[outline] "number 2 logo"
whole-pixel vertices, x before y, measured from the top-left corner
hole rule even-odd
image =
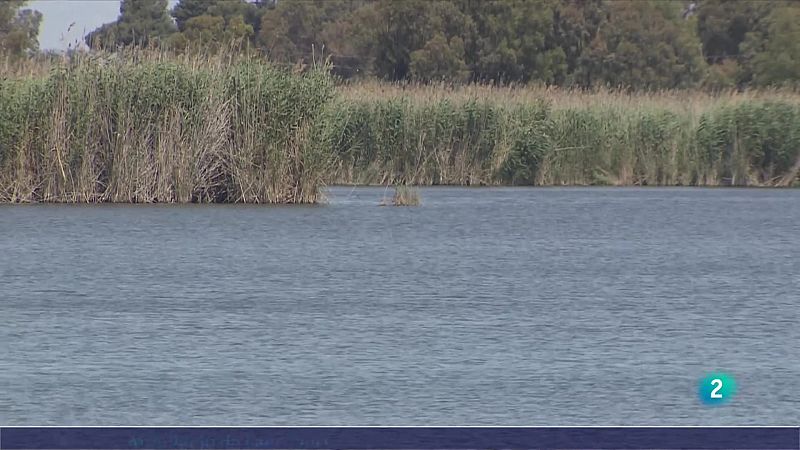
[[[717,378],[711,381],[711,384],[715,386],[715,387],[711,392],[710,397],[714,399],[719,399],[723,398],[723,395],[718,392],[723,388],[723,383],[721,379]]]
[[[707,374],[700,382],[698,386],[698,392],[700,401],[707,405],[720,405],[728,403],[732,399],[736,392],[737,388],[735,380],[732,376],[722,373],[717,372]]]

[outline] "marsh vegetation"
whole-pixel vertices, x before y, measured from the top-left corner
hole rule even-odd
[[[204,202],[311,203],[318,200],[319,186],[325,181],[327,148],[319,139],[317,115],[334,94],[333,80],[321,69],[297,76],[259,62],[243,60],[233,62],[223,59],[171,58],[137,52],[124,58],[84,56],[54,65],[42,76],[21,76],[0,80],[0,199],[15,202]]]
[[[0,200],[10,202],[189,202],[318,203],[324,184],[427,185],[597,185],[788,186],[796,183],[800,161],[800,95],[791,91],[751,91],[710,94],[692,91],[638,93],[471,85],[463,86],[366,82],[338,85],[325,65],[298,73],[247,57],[181,56],[135,51],[126,54],[88,54],[58,61],[28,62],[24,70],[5,68],[0,85]]]
[[[712,94],[693,91],[668,91],[653,93],[563,90],[534,87],[505,87],[470,86],[453,88],[443,85],[390,85],[378,83],[363,83],[342,87],[325,117],[326,129],[332,131],[338,168],[331,180],[340,183],[376,184],[401,182],[422,185],[625,185],[762,186],[789,185],[796,181],[800,152],[800,95],[786,91],[731,92]]]

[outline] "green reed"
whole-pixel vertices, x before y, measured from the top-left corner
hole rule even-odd
[[[800,162],[800,98],[790,93],[721,94],[715,97],[699,93],[670,93],[648,94],[557,92],[536,89],[468,88],[435,92],[425,86],[381,87],[365,85],[346,88],[345,95],[330,104],[325,118],[338,164],[333,180],[341,183],[400,184],[647,185],[786,185],[795,183]]]
[[[313,203],[321,200],[321,187],[329,183],[392,185],[679,185],[796,186],[800,172],[800,95],[777,91],[709,94],[698,92],[625,93],[564,91],[535,87],[362,84],[337,86],[325,66],[296,74],[247,57],[172,56],[137,51],[117,54],[88,54],[4,72],[0,82],[0,202],[180,202]]]
[[[46,76],[0,80],[0,200],[16,202],[211,202],[316,203],[330,161],[320,139],[316,116],[333,95],[333,82],[323,69],[297,76],[256,61],[203,61],[164,59],[157,56],[134,54],[124,58],[85,56],[54,66]]]

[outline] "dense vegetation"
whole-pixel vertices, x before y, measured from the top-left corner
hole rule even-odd
[[[569,91],[535,88],[416,86],[376,83],[336,87],[325,66],[299,74],[252,59],[176,57],[135,52],[120,57],[108,54],[78,56],[27,76],[17,74],[0,80],[0,200],[16,202],[223,202],[294,203],[317,202],[323,185],[331,183],[394,184],[518,184],[531,185],[594,184],[635,185],[742,185],[781,186],[796,183],[800,161],[800,96],[789,92],[707,95],[696,93],[643,94]]]
[[[800,163],[800,97],[793,94],[730,95],[708,96],[697,93],[667,93],[652,95],[568,92],[537,89],[471,87],[450,91],[434,86],[394,88],[381,85],[360,85],[346,89],[324,116],[339,164],[332,179],[340,183],[586,185],[789,185],[795,181]]]
[[[307,203],[316,202],[327,168],[328,146],[319,138],[317,114],[333,95],[333,80],[321,69],[298,77],[259,62],[245,61],[229,64],[223,60],[160,60],[154,57],[132,55],[121,59],[82,58],[54,67],[47,76],[0,80],[0,200],[16,202],[45,201],[68,202],[210,202]]]
[[[266,0],[255,3],[242,0],[180,0],[171,11],[166,0],[122,0],[120,19],[88,34],[87,41],[99,51],[72,51],[60,56],[39,55],[35,40],[41,16],[18,1],[0,3],[0,150],[0,201],[309,203],[318,201],[324,184],[597,185],[796,186],[800,165],[800,6],[787,1],[733,2],[719,0],[681,1],[556,0]],[[414,203],[414,190],[402,190],[399,203]]]
[[[501,82],[534,82],[560,86],[653,89],[694,87],[719,88],[792,84],[800,80],[800,2],[783,0],[298,0],[181,0],[168,12],[166,0],[123,0],[119,20],[96,30],[87,37],[88,44],[114,49],[120,46],[157,44],[177,51],[212,50],[231,47],[265,54],[271,61],[291,65],[313,65],[313,60],[331,56],[336,74],[343,77],[376,77],[383,80]]]

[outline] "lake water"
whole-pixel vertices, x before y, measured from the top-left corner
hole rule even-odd
[[[83,425],[384,425],[797,425],[800,413],[800,190],[653,188],[423,188],[423,205],[415,208],[378,207],[384,188],[336,188],[330,190],[328,205],[318,207],[73,205],[0,206],[0,423]],[[735,377],[740,388],[730,404],[714,408],[703,406],[696,394],[698,379],[715,370]]]

